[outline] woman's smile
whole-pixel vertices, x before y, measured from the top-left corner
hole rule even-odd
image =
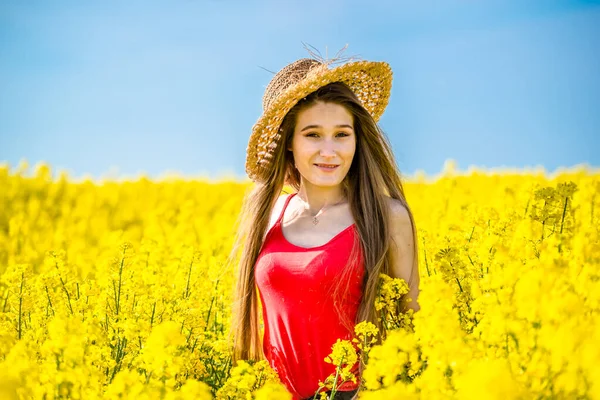
[[[339,166],[340,165],[334,164],[314,164],[316,167],[322,171],[327,172],[332,172],[336,170]]]

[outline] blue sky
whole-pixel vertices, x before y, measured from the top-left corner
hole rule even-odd
[[[409,175],[420,169],[431,175],[440,171],[446,159],[454,159],[462,170],[471,165],[486,167],[521,167],[542,165],[548,170],[584,163],[600,167],[600,1],[502,1],[498,0],[378,1],[367,7],[365,1],[320,0],[288,1],[200,0],[143,1],[5,1],[0,6],[0,159],[15,167],[22,158],[33,164],[42,160],[75,176],[86,174],[99,177],[111,170],[126,177],[144,172],[155,177],[168,170],[191,176],[244,176],[245,151],[251,127],[260,115],[262,95],[274,71],[299,58],[308,56],[302,41],[331,56],[348,43],[345,54],[389,62],[395,72],[390,103],[380,123],[390,139],[401,171]]]

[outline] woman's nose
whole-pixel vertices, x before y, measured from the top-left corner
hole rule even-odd
[[[335,144],[330,141],[324,141],[324,142],[320,149],[320,155],[325,157],[330,156],[335,156],[336,154],[335,148]]]

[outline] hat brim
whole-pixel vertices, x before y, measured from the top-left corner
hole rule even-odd
[[[277,146],[281,136],[277,133],[285,116],[297,103],[301,99],[307,96],[321,87],[334,82],[342,82],[349,86],[372,117],[377,122],[387,107],[391,91],[392,77],[392,71],[390,66],[387,62],[357,61],[344,64],[328,70],[326,66],[310,71],[306,77],[296,84],[286,89],[263,113],[252,128],[252,132],[248,143],[245,169],[250,179],[256,182],[266,182],[273,152]]]

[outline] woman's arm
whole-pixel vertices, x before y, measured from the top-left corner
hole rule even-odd
[[[418,303],[419,285],[420,280],[419,278],[418,267],[415,263],[414,250],[414,240],[412,227],[409,214],[407,210],[400,201],[394,199],[390,199],[390,205],[391,215],[390,222],[391,238],[390,249],[392,262],[390,272],[391,278],[401,278],[410,283],[409,288],[408,296],[411,300],[404,305],[402,312],[412,309],[416,312],[421,308]],[[413,282],[410,282],[412,273]]]

